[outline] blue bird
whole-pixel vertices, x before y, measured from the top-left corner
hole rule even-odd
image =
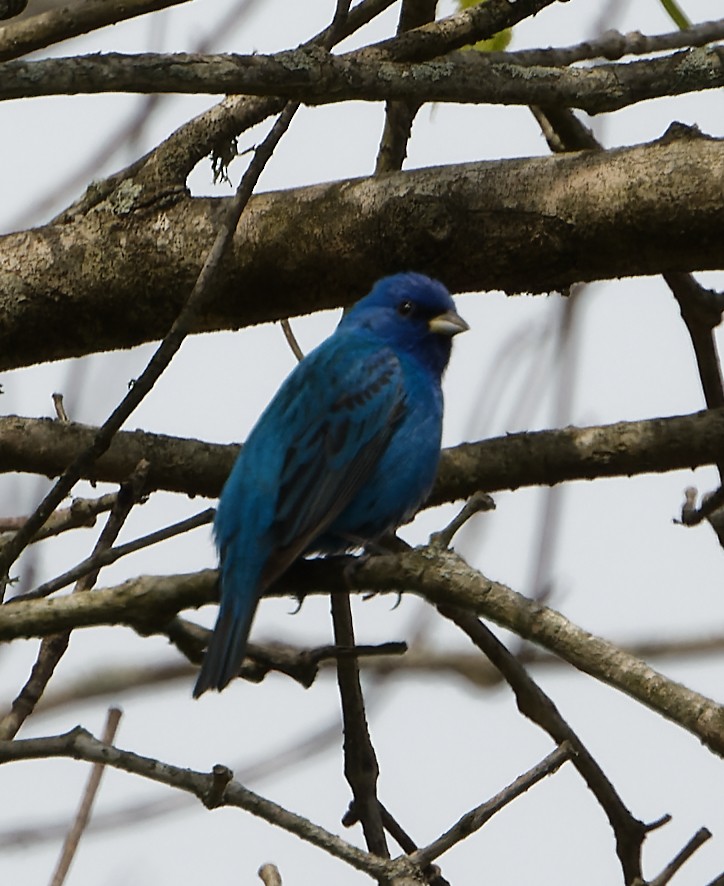
[[[209,688],[222,689],[237,675],[245,654],[248,634],[261,594],[302,555],[315,552],[339,554],[374,540],[412,518],[431,490],[439,461],[443,405],[441,379],[450,357],[452,337],[468,328],[443,284],[417,273],[405,273],[383,278],[344,315],[334,333],[304,359],[287,378],[250,433],[222,491],[213,529],[220,560],[220,610],[193,694],[198,697]]]

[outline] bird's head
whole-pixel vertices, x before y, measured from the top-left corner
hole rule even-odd
[[[439,375],[444,371],[450,357],[452,337],[470,328],[457,312],[453,300],[445,286],[440,282],[418,273],[408,272],[386,277],[377,281],[369,294],[357,302],[344,317],[340,325],[369,329],[391,347],[413,353],[418,359]]]

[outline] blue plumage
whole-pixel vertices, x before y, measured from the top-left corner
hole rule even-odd
[[[443,404],[440,381],[450,356],[452,335],[467,329],[444,285],[420,274],[404,273],[381,279],[342,319],[334,334],[308,355],[288,377],[251,432],[222,491],[213,530],[220,557],[220,611],[194,691],[195,698],[210,688],[223,689],[239,671],[256,606],[263,591],[305,552],[340,553],[373,540],[411,518],[431,490],[439,458]]]

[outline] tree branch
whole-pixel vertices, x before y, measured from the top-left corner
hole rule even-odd
[[[69,507],[56,510],[43,527],[33,538],[34,542],[58,535],[70,530],[83,527],[89,528],[94,526],[98,515],[112,508],[116,500],[117,493],[111,493],[95,498],[74,498]],[[11,518],[0,518],[0,549],[9,537],[9,533],[16,532],[28,518],[24,516]]]
[[[257,149],[241,180],[234,197],[226,206],[215,227],[214,239],[191,289],[161,342],[143,371],[129,391],[94,435],[91,444],[73,459],[25,523],[0,550],[0,600],[3,594],[10,568],[22,551],[79,479],[108,448],[114,436],[125,421],[148,393],[174,357],[205,303],[218,274],[218,269],[229,248],[241,215],[249,200],[258,180],[276,145],[286,131],[299,105],[288,104],[269,133]]]
[[[645,35],[637,31],[623,34],[615,30],[608,30],[599,37],[573,46],[518,50],[509,52],[490,52],[485,55],[492,61],[526,65],[557,66],[569,65],[580,61],[604,58],[611,60],[618,59],[626,55],[639,55],[686,47],[703,46],[724,38],[724,19],[697,23],[690,28],[654,35]]]
[[[724,757],[724,706],[668,678],[611,643],[588,633],[558,612],[529,599],[479,573],[453,552],[442,552],[423,548],[396,555],[373,556],[361,563],[346,557],[298,561],[270,591],[270,595],[334,593],[345,587],[357,591],[411,591],[435,604],[451,604],[490,620],[549,651],[580,670],[625,693],[695,735],[712,751]],[[143,576],[118,586],[89,594],[0,606],[0,641],[21,637],[42,636],[65,629],[104,624],[124,624],[146,632],[158,632],[177,612],[215,601],[216,571],[206,570],[198,573],[174,576]]]
[[[498,670],[514,692],[519,711],[547,732],[557,744],[568,743],[573,751],[573,763],[605,812],[615,835],[617,854],[621,863],[626,884],[633,886],[641,877],[641,853],[644,840],[649,828],[631,813],[591,753],[560,713],[553,702],[528,674],[524,667],[483,623],[473,615],[454,606],[439,603],[438,611],[460,627]]]
[[[545,292],[582,281],[676,270],[718,269],[722,265],[719,231],[724,229],[724,143],[679,126],[657,142],[637,147],[552,157],[486,162],[417,170],[260,195],[252,200],[234,238],[231,256],[222,267],[211,299],[193,325],[193,331],[229,329],[352,303],[382,274],[412,268],[441,278],[452,291],[504,290]],[[162,337],[179,311],[184,292],[191,289],[212,241],[225,200],[181,197],[151,206],[136,201],[143,189],[130,183],[89,215],[0,238],[0,371],[53,359],[130,346]],[[131,316],[126,308],[132,296],[135,310]],[[390,239],[385,232],[393,228],[400,234]]]
[[[86,577],[92,572],[96,577],[100,568],[113,563],[123,557],[142,549],[162,542],[212,522],[215,513],[215,509],[209,508],[193,516],[116,547],[110,546],[110,542],[99,549],[96,547],[90,556],[65,572],[27,592],[13,597],[14,601],[37,599],[48,596],[77,580]]]
[[[46,688],[58,664],[68,648],[71,631],[65,631],[42,638],[36,662],[30,676],[13,702],[10,711],[0,719],[0,739],[13,739],[24,722],[31,714]],[[93,554],[97,556],[112,545],[120,532],[133,507],[142,497],[149,463],[141,460],[132,473],[121,485],[105,525],[95,544]],[[74,586],[74,593],[85,593],[93,587],[99,574],[99,567],[87,572]]]
[[[553,105],[580,109],[592,114],[614,111],[645,100],[717,88],[724,85],[724,47],[691,48],[667,56],[633,62],[602,64],[589,68],[551,68],[491,62],[483,53],[459,53],[434,62],[407,63],[367,60],[365,49],[337,57],[318,47],[284,51],[272,56],[257,55],[127,54],[112,53],[28,62],[16,61],[0,64],[0,100],[56,95],[98,94],[108,92],[198,94],[241,94],[284,98],[312,104],[325,104],[343,101],[404,101],[416,104],[431,102],[478,103],[513,105]]]
[[[121,4],[110,3],[105,0],[86,0],[50,10],[0,28],[0,61],[17,58],[28,53],[118,22],[183,3],[189,0],[126,0]]]
[[[356,658],[338,658],[337,665],[337,675],[343,719],[344,739],[343,747],[345,776],[352,790],[353,800],[343,822],[347,827],[358,821],[362,826],[368,849],[379,856],[387,858],[389,853],[382,822],[381,808],[377,797],[378,763],[369,732],[359,675],[359,668]],[[355,646],[355,641],[349,593],[332,594],[331,608],[335,639],[338,645]]]
[[[61,886],[65,881],[81,837],[88,823],[95,798],[99,788],[105,766],[104,762],[95,762],[93,766],[75,819],[71,828],[66,837],[58,864],[52,878],[50,886]],[[112,744],[121,718],[121,711],[116,708],[110,708],[101,741],[106,745]]]
[[[576,755],[569,742],[564,742],[540,762],[519,777],[511,784],[494,797],[462,816],[460,820],[447,831],[429,845],[412,853],[411,858],[416,864],[423,866],[429,863],[482,827],[495,814],[547,776],[553,774],[568,760]]]
[[[67,757],[110,766],[192,794],[206,805],[212,798],[217,806],[229,806],[241,808],[260,818],[297,836],[375,878],[382,878],[405,873],[414,875],[416,869],[403,858],[390,862],[360,850],[306,819],[258,795],[232,780],[227,781],[220,796],[214,796],[219,780],[218,776],[172,765],[103,743],[82,728],[78,727],[68,733],[51,737],[0,742],[0,764],[16,760]]]
[[[412,647],[406,651],[403,644],[383,643],[373,647],[358,647],[348,652],[355,655],[364,674],[379,679],[435,676],[460,680],[479,691],[500,686],[501,674],[483,657],[476,653],[467,653]],[[35,715],[88,700],[107,697],[117,698],[121,693],[161,689],[166,685],[177,683],[189,684],[196,671],[195,665],[175,660],[151,665],[138,666],[117,664],[96,669],[93,674],[65,684],[60,688],[44,694],[35,711]],[[251,657],[245,660],[241,673],[242,678],[258,683],[263,663],[269,662],[268,670],[283,672],[307,688],[320,673],[329,672],[332,664],[339,654],[335,647],[328,647],[329,658],[320,658],[320,653],[327,651],[279,644],[251,644]],[[645,639],[615,643],[618,647],[633,657],[653,661],[657,659],[691,659],[698,656],[716,657],[724,654],[724,634],[698,634],[669,640]],[[529,668],[562,668],[567,664],[561,659],[526,644],[515,658]],[[200,642],[196,662],[200,662],[203,646]]]
[[[724,446],[724,408],[690,414],[597,426],[517,433],[452,447],[442,452],[437,480],[426,507],[470,497],[477,491],[490,492],[536,485],[549,485],[574,480],[658,473],[716,463]],[[159,489],[214,498],[218,496],[240,447],[137,431],[117,433],[107,452],[86,472],[85,480],[121,483],[142,458],[150,463],[147,490]],[[95,429],[78,423],[60,424],[52,420],[0,416],[0,473],[23,472],[55,476],[74,455],[92,439]]]

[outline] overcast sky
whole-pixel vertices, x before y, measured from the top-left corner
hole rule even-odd
[[[555,346],[564,303],[560,295],[509,298],[498,292],[460,295],[456,302],[472,330],[457,339],[446,381],[445,444],[566,423],[592,424],[693,412],[705,405],[687,335],[673,298],[660,278],[590,285],[578,296],[573,351],[563,363],[572,391],[561,407]],[[543,579],[551,588],[550,603],[589,631],[615,641],[721,632],[724,621],[724,557],[711,529],[675,526],[685,487],[715,488],[713,468],[654,476],[569,484],[559,492],[562,511]],[[217,761],[230,765],[242,779],[245,767],[320,734],[316,752],[290,768],[278,763],[267,777],[247,780],[248,786],[363,846],[361,834],[338,824],[348,804],[338,732],[324,736],[340,717],[335,681],[327,674],[307,691],[277,675],[256,686],[238,680],[223,693],[192,701],[190,682],[71,708],[29,721],[23,736],[59,733],[79,723],[100,733],[109,702],[124,708],[117,744],[176,764],[207,770]],[[519,715],[506,687],[484,693],[448,676],[367,682],[371,731],[381,767],[380,797],[420,845],[432,840],[468,809],[497,792],[552,749],[548,737]],[[700,886],[724,871],[724,765],[692,736],[596,681],[565,666],[532,671],[611,778],[634,815],[648,822],[670,812],[674,820],[646,841],[645,874],[657,873],[703,824],[715,834],[677,876],[676,886]],[[123,773],[108,771],[97,804],[98,817],[138,804],[170,801],[178,809],[115,831],[85,837],[68,880],[74,886],[164,886],[181,883],[248,884],[264,861],[278,864],[285,886],[369,883],[367,877],[239,810],[209,811],[162,788]],[[455,884],[549,882],[561,886],[608,886],[621,880],[610,830],[602,811],[572,768],[566,765],[440,861],[444,875]],[[222,442],[241,441],[295,361],[278,327],[269,325],[232,334],[203,335],[187,340],[171,367],[127,424],[133,428]],[[82,192],[84,183],[62,190],[145,102],[145,97],[102,95],[6,102],[0,107],[0,232],[45,221]],[[301,110],[261,179],[262,191],[371,173],[383,122],[383,108],[375,103]],[[416,121],[406,168],[549,153],[535,121],[526,109],[441,105],[423,108]],[[97,425],[104,420],[150,357],[152,345],[133,350],[2,374],[2,412],[33,416],[53,414],[51,393],[63,391],[71,418]],[[527,489],[496,495],[497,511],[479,517],[457,538],[457,549],[485,574],[525,593],[532,593],[547,491]],[[88,772],[84,763],[47,761],[0,767],[0,830],[65,822],[72,817]],[[101,51],[193,50],[228,5],[198,0],[176,9],[119,25],[53,49],[54,56]],[[216,37],[214,51],[268,52],[296,45],[324,26],[333,11],[333,0],[259,0],[237,26]],[[724,136],[721,91],[648,102],[592,122],[607,147],[657,139],[674,119],[698,125],[708,134]],[[359,641],[375,643],[421,636],[431,647],[469,649],[469,643],[416,599],[381,595],[353,602]],[[76,631],[51,688],[114,665],[178,661],[178,653],[159,638],[144,639],[119,628]],[[110,586],[136,574],[192,571],[215,564],[208,527],[104,569],[98,586]],[[294,600],[267,601],[261,606],[251,638],[330,643],[328,600],[308,600],[296,616]],[[513,48],[575,43],[591,36],[603,3],[558,3],[515,30]],[[127,164],[214,101],[205,97],[163,97],[138,142],[120,149],[80,181],[101,177]],[[26,885],[47,883],[61,844],[56,840],[0,853],[0,882]],[[120,540],[127,540],[204,508],[209,502],[160,493],[134,512]],[[45,542],[32,563],[36,583],[87,557],[97,531],[78,532],[58,543]],[[724,669],[720,658],[656,662],[662,672],[724,702]],[[653,33],[674,29],[656,0],[611,4],[618,14],[606,26]],[[0,699],[11,700],[34,662],[37,642],[17,642],[1,652]],[[0,480],[0,515],[26,513],[47,487],[39,478],[2,476]],[[306,351],[334,329],[336,311],[293,322]],[[424,514],[400,534],[419,544],[457,510],[450,506]],[[343,48],[385,37],[395,30],[397,5]],[[209,162],[203,161],[189,180],[194,194],[230,194],[230,186],[212,186]],[[688,0],[683,6],[695,22],[715,14],[712,0]],[[242,135],[240,148],[256,144],[267,126]],[[230,167],[235,185],[247,159],[243,156]],[[197,618],[210,626],[215,610],[208,606]],[[722,275],[706,274],[699,279],[722,286]],[[102,492],[80,483],[78,495]],[[51,193],[54,206],[36,207]]]

